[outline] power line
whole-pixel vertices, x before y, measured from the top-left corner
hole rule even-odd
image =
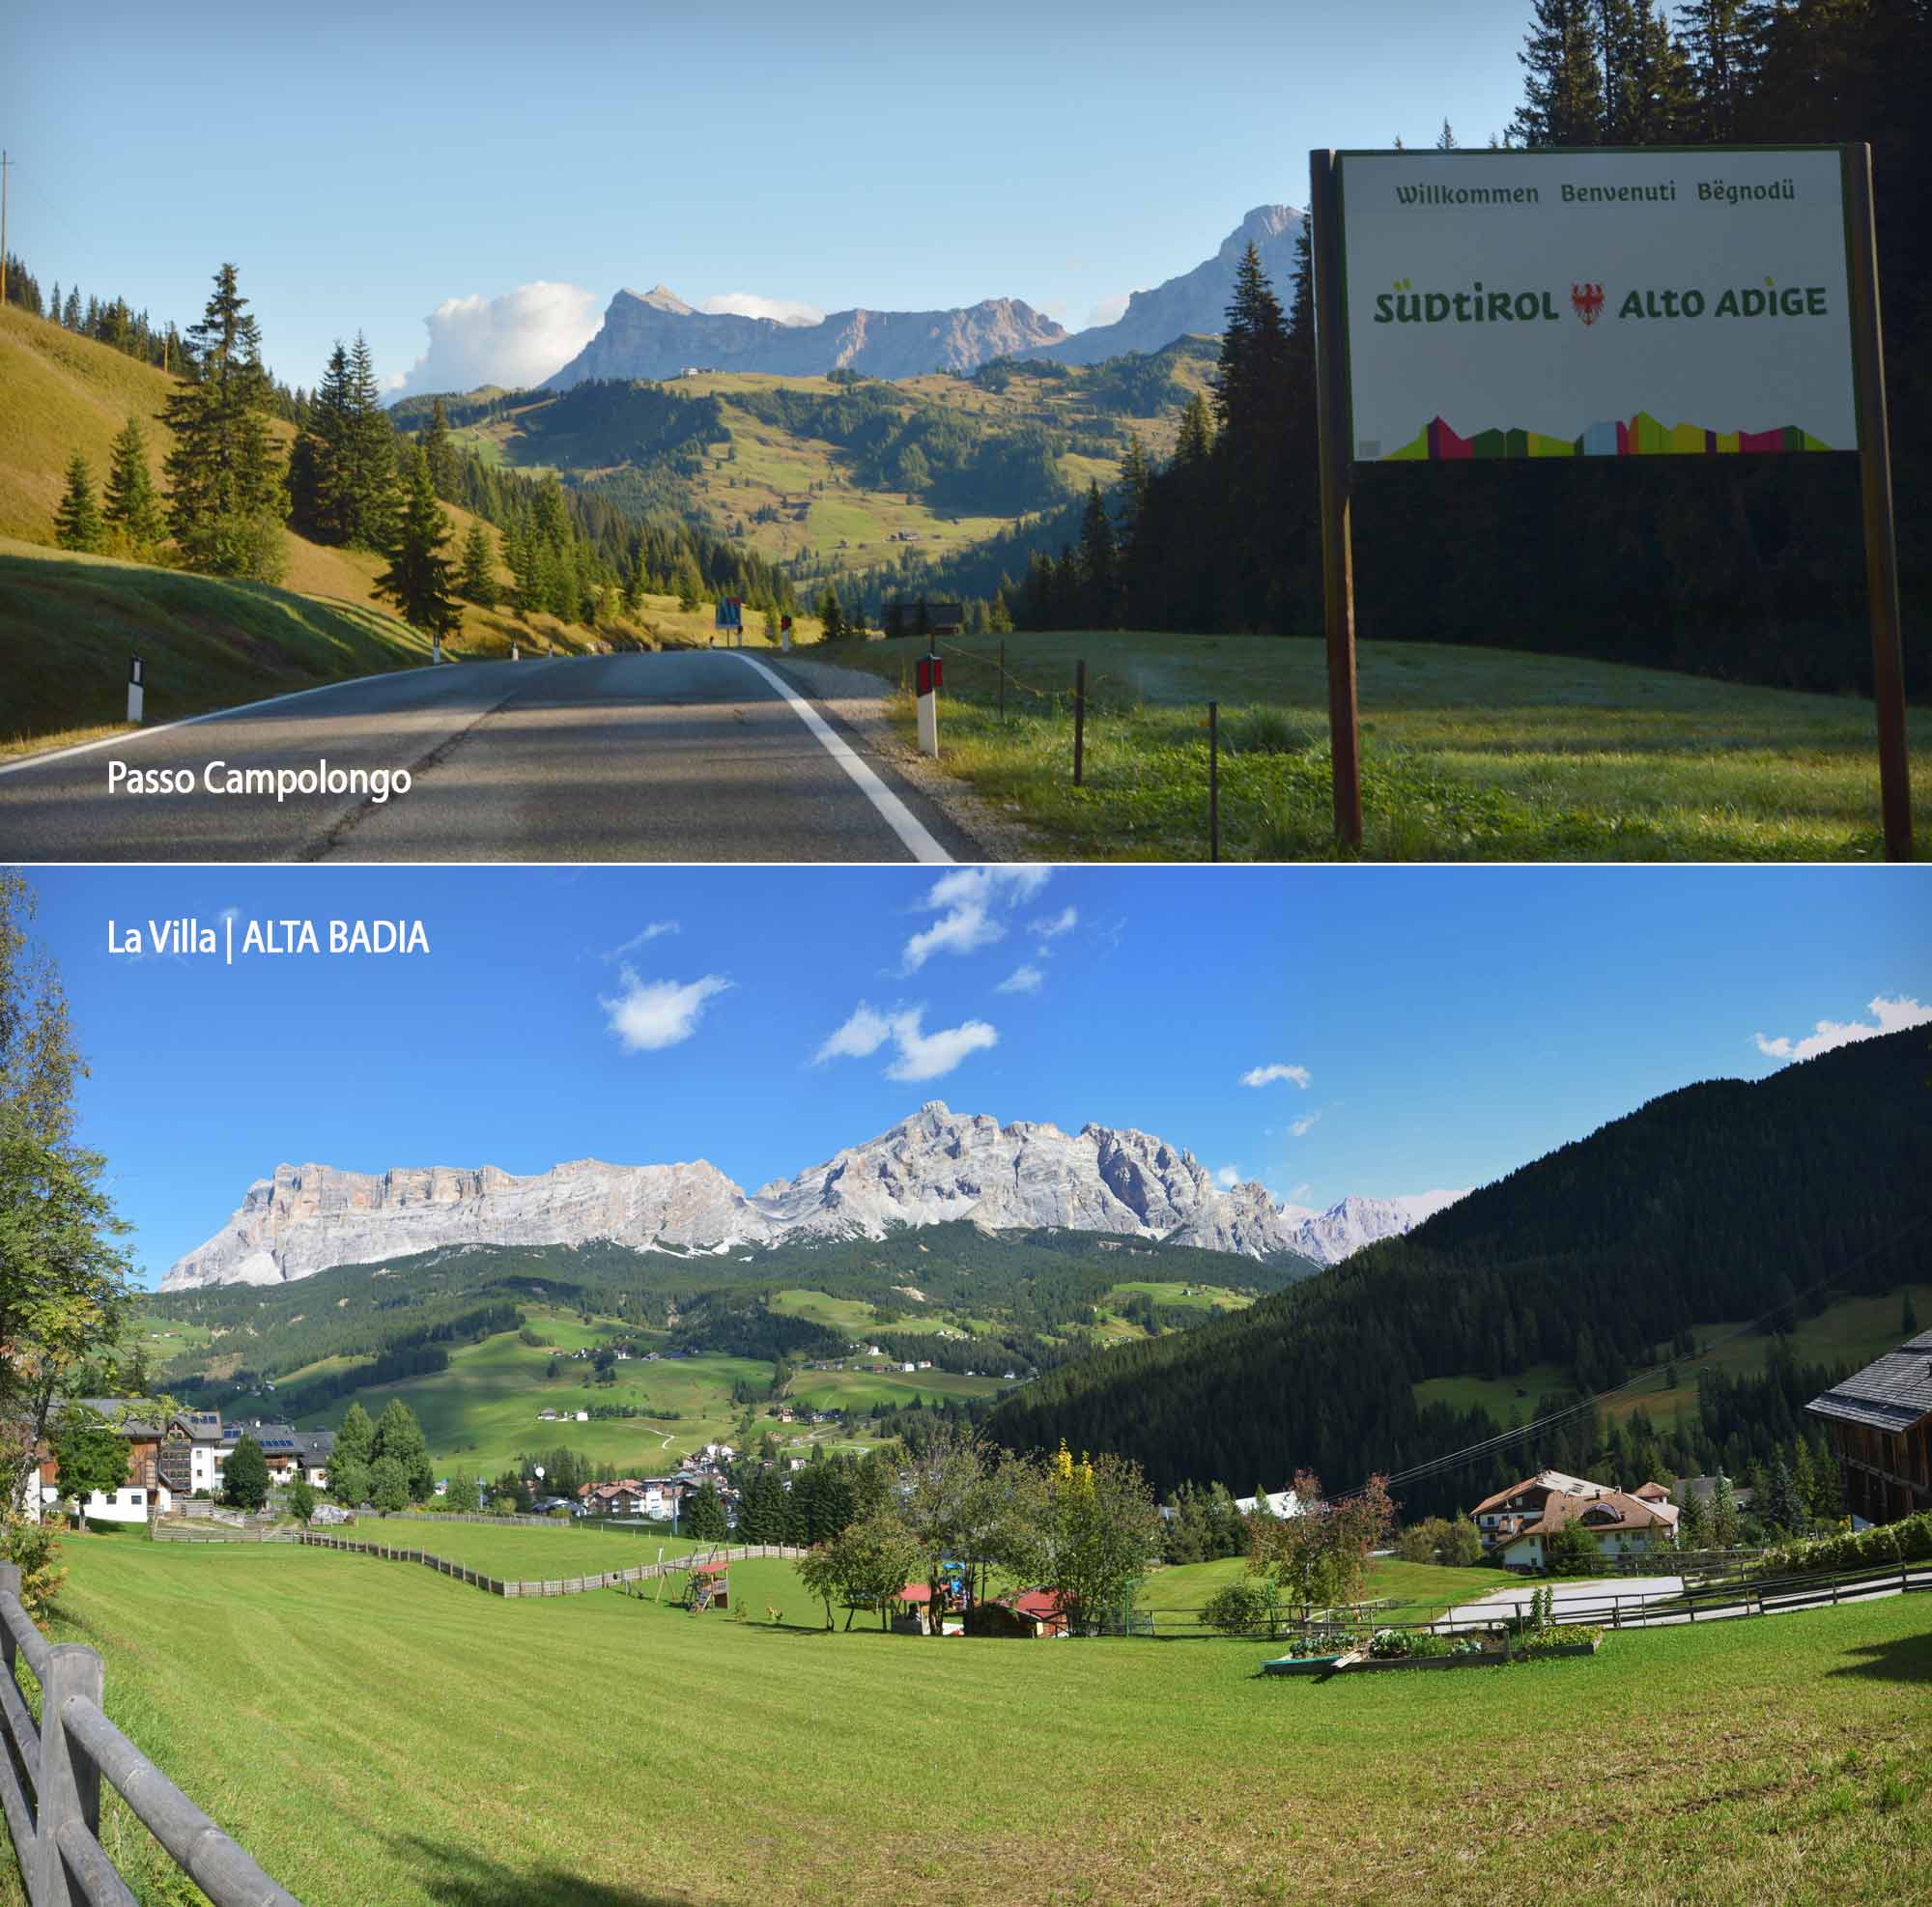
[[[1663,1359],[1611,1386],[1525,1425],[1388,1475],[1384,1481],[1391,1488],[1463,1467],[1531,1435],[1596,1409],[1600,1404],[1625,1393],[1675,1363],[1701,1364],[1722,1347],[1760,1332],[1765,1324],[1802,1299],[1838,1285],[1845,1276],[1932,1222],[1932,1210],[1927,1210],[1844,1265],[1725,1335],[1715,1340],[1689,1359]],[[1335,1498],[1343,1501],[1361,1494],[1365,1484]]]

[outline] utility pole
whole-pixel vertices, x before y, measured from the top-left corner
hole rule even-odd
[[[4,149],[0,149],[0,306],[4,306],[6,299],[7,247],[6,228],[7,224],[7,172],[11,162]]]

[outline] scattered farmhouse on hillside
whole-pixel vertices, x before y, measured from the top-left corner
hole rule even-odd
[[[1662,1485],[1647,1482],[1633,1493],[1554,1471],[1545,1471],[1511,1486],[1479,1503],[1473,1514],[1486,1550],[1507,1568],[1541,1569],[1547,1561],[1547,1540],[1570,1524],[1579,1524],[1594,1536],[1606,1557],[1627,1556],[1676,1544],[1679,1511]]]
[[[273,1482],[287,1483],[298,1472],[316,1487],[326,1488],[334,1432],[298,1432],[291,1424],[222,1418],[218,1412],[180,1410],[161,1423],[152,1399],[81,1398],[71,1404],[92,1411],[129,1442],[128,1481],[114,1494],[91,1493],[83,1507],[84,1516],[99,1521],[143,1522],[171,1511],[176,1497],[217,1496],[222,1489],[225,1464],[244,1435],[253,1437],[263,1450]],[[38,1515],[58,1501],[57,1463],[50,1449],[42,1448],[38,1501],[30,1506]]]
[[[1918,1334],[1807,1404],[1806,1409],[1825,1421],[1838,1461],[1846,1502],[1854,1514],[1875,1523],[1897,1521],[1932,1507],[1932,1329]]]

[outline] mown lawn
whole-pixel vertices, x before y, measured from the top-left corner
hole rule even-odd
[[[1360,645],[1359,680],[1366,857],[1392,860],[1791,860],[1881,858],[1874,710],[1863,699],[1743,687],[1689,675],[1605,663],[1464,646],[1379,642]],[[1048,632],[1007,637],[1007,720],[997,716],[997,637],[941,644],[947,665],[940,735],[943,765],[1043,834],[1054,850],[1088,859],[1205,859],[1208,852],[1207,701],[1220,703],[1222,854],[1231,859],[1317,859],[1334,856],[1323,644],[1315,639]],[[901,683],[924,642],[909,639],[829,646],[825,658]],[[1920,839],[1927,834],[1932,716],[1919,710],[1909,721]],[[1084,785],[1071,786],[1073,665],[1088,664]],[[895,720],[910,740],[914,706],[903,697]]]
[[[506,1603],[403,1565],[298,1550],[189,1550],[76,1542],[60,1634],[104,1651],[109,1712],[310,1907],[452,1901],[634,1907],[667,1901],[1227,1901],[1267,1899],[1729,1903],[1924,1900],[1932,1861],[1932,1598],[1614,1637],[1601,1657],[1488,1670],[1305,1682],[1259,1678],[1258,1643],[978,1642],[822,1632],[785,1565],[742,1565],[733,1586],[753,1619],[687,1615],[613,1593]],[[125,1861],[140,1839],[115,1804],[107,1833]]]
[[[1456,1605],[1473,1600],[1496,1588],[1520,1584],[1521,1579],[1504,1571],[1485,1566],[1454,1568],[1386,1558],[1371,1562],[1364,1593],[1369,1600],[1390,1599],[1387,1620],[1407,1623],[1428,1622]],[[1158,1569],[1143,1579],[1136,1596],[1136,1608],[1156,1612],[1157,1635],[1168,1626],[1158,1619],[1165,1614],[1178,1618],[1173,1626],[1182,1632],[1211,1596],[1231,1583],[1251,1581],[1243,1556]]]

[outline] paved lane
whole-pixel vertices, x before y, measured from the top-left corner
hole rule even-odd
[[[383,860],[896,861],[979,857],[980,848],[923,795],[786,686],[766,664],[738,651],[700,651],[469,665],[373,677],[0,771],[0,859],[32,861]],[[225,795],[206,792],[200,778],[211,759],[238,768],[310,768],[326,757],[331,769],[410,771],[414,785],[381,804],[362,792]],[[191,792],[108,793],[110,762],[135,770],[188,771]]]

